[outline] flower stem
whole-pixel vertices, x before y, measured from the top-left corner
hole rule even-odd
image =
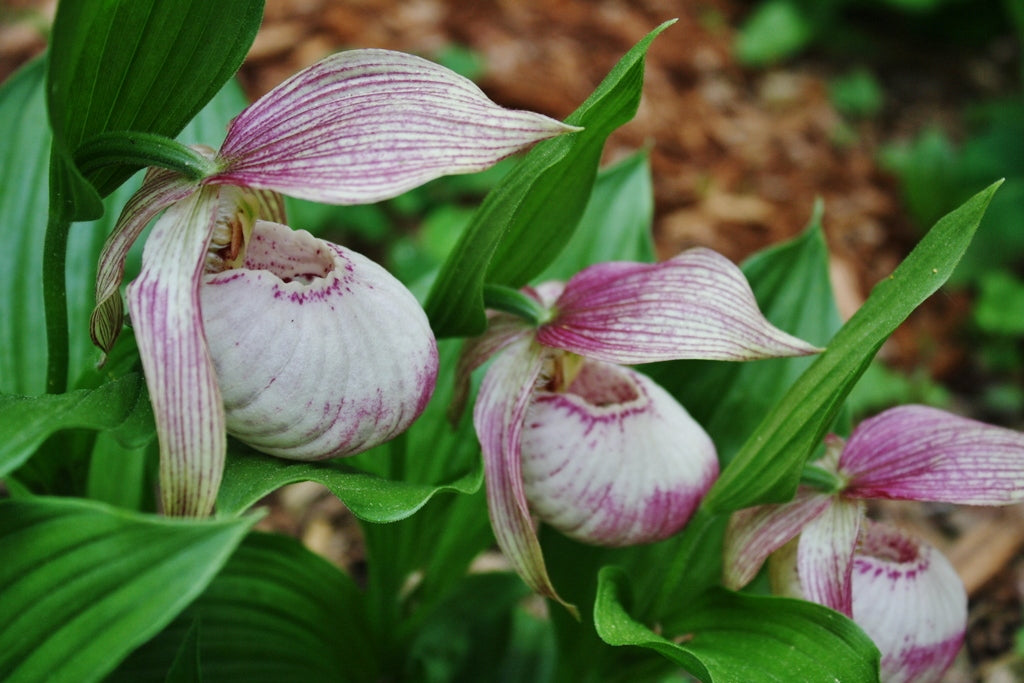
[[[545,322],[549,317],[549,312],[536,300],[517,290],[506,286],[487,283],[483,289],[485,307],[513,314],[523,318],[535,325],[539,325]]]
[[[75,164],[84,176],[88,177],[92,173],[104,167],[120,165],[144,167],[156,166],[177,171],[190,179],[197,180],[212,174],[216,169],[215,163],[198,152],[172,139],[149,132],[103,132],[90,138],[79,146],[74,157]]]
[[[65,219],[62,212],[51,208],[44,240],[42,279],[46,328],[47,350],[47,393],[62,393],[67,390],[69,366],[69,336],[66,288],[66,255],[70,222]]]

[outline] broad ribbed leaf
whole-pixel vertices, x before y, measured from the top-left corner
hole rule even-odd
[[[98,504],[64,499],[39,499],[0,502],[0,546],[5,550],[0,569],[0,676],[5,681],[46,681],[77,683],[101,679],[129,653],[169,623],[183,609],[204,589],[254,522],[255,517],[215,522],[189,522],[136,514]]]
[[[150,413],[141,376],[135,372],[91,390],[84,389],[62,394],[46,394],[34,397],[0,395],[0,476],[9,473],[25,462],[48,437],[59,430],[74,427],[102,430],[118,428],[137,412]],[[152,433],[135,429],[125,445],[130,447],[145,445]]]
[[[666,22],[650,33],[623,57],[588,100],[567,119],[565,123],[585,127],[585,131],[541,143],[487,196],[439,273],[425,307],[436,334],[441,337],[479,334],[486,326],[482,294],[485,281],[519,288],[542,271],[554,259],[573,234],[589,198],[605,140],[617,128],[633,118],[640,101],[646,51],[654,38],[672,22]]]
[[[640,152],[599,172],[584,213],[571,238],[557,257],[536,280],[541,283],[550,280],[565,281],[588,266],[602,262],[623,260],[649,263],[655,260],[652,226],[654,208],[653,191],[648,152]]]
[[[444,491],[466,493],[476,491],[482,482],[482,469],[478,467],[449,483],[435,484],[420,484],[398,479],[389,479],[355,469],[338,460],[321,463],[302,463],[264,456],[233,442],[217,501],[217,510],[220,515],[233,515],[241,513],[271,492],[287,484],[303,481],[313,481],[326,485],[358,518],[374,522],[392,522],[412,515],[437,493]]]
[[[0,320],[0,342],[5,350],[0,356],[0,392],[33,396],[45,391],[46,353],[42,287],[42,248],[47,219],[49,177],[47,171],[50,141],[43,97],[45,62],[36,60],[10,79],[0,90],[0,119],[6,123],[6,134],[0,137],[0,209],[0,239],[6,247],[0,251],[0,297],[6,304]],[[124,203],[138,187],[134,179],[105,200],[106,212],[101,220],[75,225],[71,230],[67,256],[68,309],[70,334],[70,378],[76,378],[96,363],[100,354],[89,339],[88,323],[94,302],[94,285],[98,254]],[[227,122],[247,104],[239,86],[232,81],[184,130],[179,138],[183,142],[216,145],[224,138]],[[129,268],[137,270],[137,262]]]
[[[371,639],[361,592],[349,577],[292,538],[253,532],[248,535],[203,593],[164,630],[125,660],[108,680],[137,683],[163,681],[176,662],[191,629],[197,624],[196,646],[201,674],[206,681],[251,683],[289,681],[378,681],[374,645]]]
[[[895,271],[875,287],[867,301],[833,338],[827,349],[796,382],[761,423],[722,475],[705,500],[705,506],[717,511],[733,510],[763,502],[781,502],[793,496],[804,462],[821,443],[850,390],[886,339],[909,314],[946,281],[967,248],[999,183],[997,182],[973,197],[962,206],[939,221]]]
[[[835,681],[862,683],[878,680],[879,652],[859,628],[840,614],[811,603],[783,598],[747,595],[714,589],[687,607],[688,614],[677,633],[662,635],[631,617],[624,605],[628,588],[626,574],[617,567],[607,567],[601,570],[594,618],[598,634],[610,645],[634,645],[654,650],[681,666],[704,682],[756,681],[786,683],[793,681]]]
[[[49,119],[55,133],[58,148],[72,155],[82,142],[99,133],[118,131],[139,131],[175,137],[239,67],[254,38],[262,17],[263,0],[224,3],[193,0],[169,3],[156,0],[85,0],[60,3],[53,27],[48,84]],[[89,179],[105,197],[137,169],[120,168],[100,170]],[[74,218],[96,218],[76,212]]]
[[[0,356],[0,391],[19,394],[40,394],[45,388],[46,350],[41,340],[45,328],[42,320],[41,255],[48,202],[48,153],[50,137],[46,129],[42,86],[46,63],[40,58],[18,71],[0,90],[0,120],[4,120],[5,134],[0,137],[0,199],[0,238],[5,246],[0,252],[0,297],[4,302],[4,314],[0,316],[0,342],[5,350]]]

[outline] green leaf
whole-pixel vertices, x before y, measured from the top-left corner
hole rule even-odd
[[[622,260],[645,262],[654,262],[655,256],[652,228],[654,209],[653,191],[648,154],[641,152],[599,172],[584,213],[574,233],[556,260],[548,266],[537,280],[565,280],[586,267],[597,263]]]
[[[6,247],[0,251],[0,298],[5,302],[4,315],[0,317],[0,341],[5,351],[0,357],[0,393],[35,395],[46,390],[46,326],[43,312],[42,273],[42,248],[47,219],[49,177],[47,171],[50,141],[43,97],[44,61],[37,60],[26,66],[0,88],[0,120],[6,121],[6,134],[0,137],[0,195],[0,238]],[[92,368],[100,357],[88,336],[88,321],[94,302],[94,284],[98,254],[121,209],[141,181],[141,177],[124,185],[106,200],[103,219],[72,226],[67,253],[67,296],[70,336],[70,376],[74,379]],[[231,81],[178,137],[181,142],[218,145],[225,135],[227,123],[247,104],[238,84]]]
[[[624,605],[628,588],[626,574],[618,567],[607,567],[601,570],[594,617],[596,629],[604,641],[612,645],[632,645],[654,650],[707,683],[721,681],[838,681],[860,683],[878,680],[879,654],[872,642],[852,621],[833,611],[809,602],[766,596],[754,596],[713,589],[687,608],[688,615],[674,639],[667,638],[631,617]]]
[[[529,590],[517,575],[505,573],[486,573],[466,576],[419,627],[409,647],[404,680],[422,681],[426,683],[445,683],[449,681],[493,680],[497,674],[496,664],[508,653],[515,604],[528,594]]]
[[[805,5],[798,0],[763,0],[744,22],[736,39],[734,51],[738,60],[748,66],[765,66],[791,56],[807,45],[814,37],[817,29],[814,18]],[[823,2],[824,5],[836,3]]]
[[[442,492],[470,493],[478,489],[482,483],[482,468],[477,468],[448,483],[438,484],[420,484],[398,479],[390,479],[356,469],[338,460],[320,463],[297,463],[267,456],[246,449],[239,444],[229,452],[222,485],[218,493],[217,510],[219,515],[235,515],[243,512],[271,492],[285,485],[302,481],[314,481],[324,485],[345,504],[360,519],[379,523],[396,521],[412,515],[436,494]]]
[[[140,410],[149,414],[148,395],[142,390],[143,382],[140,375],[132,373],[92,390],[79,390],[63,394],[47,394],[35,397],[0,395],[0,414],[4,415],[0,427],[0,476],[7,474],[24,463],[49,436],[60,430],[74,427],[101,430],[118,428]],[[143,440],[121,444],[130,447],[144,445],[152,435],[129,434]]]
[[[813,358],[799,357],[743,363],[695,361],[676,361],[646,366],[642,369],[677,398],[712,437],[723,465],[728,463],[764,417],[790,386],[813,363]],[[797,238],[759,252],[741,266],[755,294],[760,308],[771,322],[782,329],[814,344],[824,345],[842,325],[834,304],[829,276],[828,253],[821,225],[822,205],[819,201],[805,232]]]
[[[236,71],[251,45],[262,18],[263,0],[217,3],[195,0],[170,3],[154,0],[85,0],[60,3],[53,25],[47,94],[50,121],[61,156],[73,154],[83,142],[95,135],[108,132],[133,131],[175,137]],[[95,172],[89,179],[101,195],[106,196],[138,169],[121,167]],[[96,218],[75,210],[73,218]]]
[[[4,315],[0,316],[0,342],[5,350],[0,356],[0,392],[35,395],[45,390],[47,360],[40,284],[42,277],[41,254],[47,218],[48,196],[48,169],[50,137],[46,127],[42,85],[46,63],[39,58],[19,71],[0,88],[0,120],[5,121],[5,134],[0,137],[0,176],[5,180],[0,185],[0,238],[5,246],[0,252],[0,297],[4,302]]]
[[[163,682],[166,683],[202,683],[202,672],[199,647],[200,629],[200,622],[197,618],[188,630]]]
[[[5,559],[0,568],[0,676],[4,681],[67,681],[75,683],[100,679],[130,652],[163,628],[205,588],[256,519],[252,518],[213,522],[176,520],[135,514],[98,504],[72,500],[39,498],[25,501],[0,501],[0,541]]]
[[[1024,336],[1024,281],[1004,270],[994,270],[983,275],[980,280],[980,290],[974,314],[975,320],[980,329],[989,334]]]
[[[945,282],[966,250],[999,183],[997,182],[939,221],[892,274],[876,286],[866,302],[832,339],[827,348],[802,375],[761,423],[717,481],[703,503],[711,511],[727,511],[762,503],[790,500],[795,491],[804,462],[820,444],[850,391],[886,339],[913,310]]]
[[[378,681],[375,644],[370,639],[362,593],[349,577],[290,537],[253,532],[246,538],[201,595],[165,629],[126,659],[108,680],[137,683],[149,681],[162,683],[181,653],[187,655],[187,635],[196,623],[200,625],[196,644],[203,677],[210,681],[251,683],[289,681]]]
[[[152,443],[133,447],[126,447],[119,443],[110,430],[98,434],[94,443],[90,460],[86,490],[86,497],[128,510],[143,511],[153,509],[154,497],[148,494],[156,485],[155,479],[156,453]]]
[[[539,143],[487,196],[438,275],[425,307],[437,336],[467,336],[481,333],[486,325],[482,293],[485,281],[518,288],[540,273],[568,242],[589,198],[605,140],[617,128],[633,118],[640,101],[646,52],[652,40],[672,22],[666,22],[650,33],[623,57],[589,99],[565,121],[586,130]]]

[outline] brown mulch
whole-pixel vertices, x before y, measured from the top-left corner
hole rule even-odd
[[[264,25],[239,76],[250,96],[256,98],[295,71],[332,52],[350,47],[386,47],[435,57],[450,45],[466,46],[481,57],[487,67],[479,84],[499,103],[564,118],[587,97],[623,53],[663,20],[679,20],[655,40],[648,57],[644,98],[635,120],[613,135],[605,155],[610,162],[643,147],[650,150],[656,198],[656,238],[662,258],[694,245],[710,246],[736,261],[763,247],[796,235],[806,224],[816,198],[823,198],[834,288],[843,314],[852,315],[872,285],[890,273],[919,235],[903,211],[896,182],[878,167],[877,154],[883,141],[918,127],[929,117],[956,122],[955,105],[928,99],[959,85],[921,59],[906,78],[938,87],[921,87],[913,99],[891,99],[881,121],[846,122],[829,103],[825,79],[843,66],[809,58],[760,72],[741,68],[730,53],[735,28],[750,5],[734,0],[495,0],[487,3],[468,0],[348,0],[267,0]],[[972,597],[968,646],[946,681],[1007,681],[1024,679],[1020,657],[1012,652],[1024,594],[1024,510],[987,510],[890,503],[876,506],[878,514],[910,528],[943,549],[963,577]],[[363,560],[358,528],[338,501],[315,487],[302,485],[282,491],[266,525],[300,535],[310,546],[348,568]],[[937,379],[957,370],[967,352],[957,344],[958,327],[970,305],[961,295],[943,294],[921,309],[882,352],[888,360],[905,368],[925,368]],[[53,0],[6,0],[0,12],[0,80],[43,47],[42,29],[53,15]]]

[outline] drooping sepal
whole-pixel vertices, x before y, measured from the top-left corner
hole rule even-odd
[[[223,471],[226,449],[224,412],[212,362],[207,349],[198,291],[208,246],[215,227],[220,190],[209,187],[171,205],[156,224],[145,245],[141,274],[127,287],[128,304],[156,422],[160,446],[160,478],[163,509],[167,515],[206,516],[212,511]]]
[[[529,511],[523,484],[520,454],[523,428],[528,406],[542,372],[544,351],[528,337],[514,341],[496,358],[483,379],[474,408],[474,423],[483,454],[489,515],[496,540],[513,568],[534,591],[559,602],[576,615],[576,608],[561,599],[550,581],[534,526]]]
[[[389,198],[443,175],[479,171],[539,140],[579,129],[538,114],[498,107],[472,82],[439,65],[408,54],[378,49],[365,49],[337,53],[301,71],[258,100],[233,120],[219,157],[221,171],[208,180],[275,190],[290,196],[333,204],[371,203]]]
[[[419,416],[433,392],[438,368],[437,347],[425,316],[412,294],[382,267],[355,252],[276,223],[257,221],[247,248],[244,267],[206,275],[201,290],[202,314],[226,412],[228,433],[266,453],[295,460],[317,460],[359,453],[396,436]]]
[[[909,405],[891,409],[863,422],[855,429],[842,452],[839,463],[839,473],[850,480],[845,494],[852,497],[902,499],[982,505],[1005,505],[1024,499],[1024,434],[1010,429],[989,425],[927,406]]]
[[[819,515],[805,525],[800,535],[797,554],[797,568],[804,595],[807,599],[850,616],[852,611],[851,584],[851,575],[853,559],[864,511],[864,502],[837,498]]]
[[[687,522],[718,474],[716,451],[710,438],[677,401],[650,379],[625,367],[586,359],[565,391],[537,391],[527,411],[521,446],[522,468],[526,496],[537,517],[565,534],[586,543],[610,546],[627,546],[661,540],[677,532]]]
[[[115,343],[123,324],[123,306],[119,290],[124,276],[125,263],[130,248],[151,220],[171,204],[183,200],[198,189],[198,183],[176,172],[160,168],[153,168],[147,172],[141,188],[125,205],[114,228],[104,243],[98,263],[96,286],[96,304],[90,318],[90,334],[93,341],[104,353],[108,353]]]
[[[764,317],[742,272],[729,260],[709,249],[694,247],[669,260],[655,264],[616,262],[593,265],[571,278],[555,304],[553,320],[541,326],[536,337],[540,343],[594,359],[623,364],[634,364],[683,358],[738,361],[816,353],[821,350],[774,327]]]
[[[798,536],[805,525],[821,515],[832,503],[832,497],[811,489],[800,488],[792,501],[782,504],[763,505],[739,510],[732,515],[725,535],[723,554],[723,583],[727,588],[738,590],[752,581],[768,557]]]
[[[455,371],[455,388],[452,400],[448,410],[448,418],[454,425],[460,419],[470,392],[471,374],[492,357],[514,342],[527,336],[532,336],[533,329],[521,318],[508,314],[491,312],[488,317],[488,327],[485,333],[466,340],[463,345]]]

